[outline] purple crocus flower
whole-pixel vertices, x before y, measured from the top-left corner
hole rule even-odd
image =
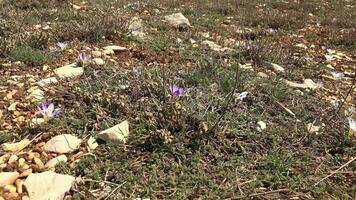
[[[343,72],[331,72],[332,76],[336,79],[341,79],[345,77],[343,76],[345,76]]]
[[[60,51],[64,51],[68,46],[68,43],[66,42],[58,42],[57,45],[60,49]]]
[[[92,62],[91,55],[83,53],[80,53],[79,56],[79,61],[81,65],[85,65]]]
[[[39,106],[38,105],[38,109],[41,114],[42,115],[45,122],[48,122],[50,119],[55,117],[62,112],[62,110],[58,108],[55,109],[54,104],[52,103],[48,105],[44,102],[41,102]]]
[[[169,90],[170,90],[172,96],[181,96],[184,92],[184,88],[182,87],[178,87],[174,84],[173,84],[169,86]]]

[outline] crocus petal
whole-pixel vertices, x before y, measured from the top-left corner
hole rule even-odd
[[[52,103],[50,104],[49,105],[47,109],[47,115],[51,116],[52,112],[53,114],[54,108],[54,104]]]
[[[344,73],[340,72],[331,72],[331,73],[334,78],[340,79],[338,78],[343,78],[344,77]]]
[[[178,89],[176,85],[172,84],[171,86],[170,84],[169,90],[170,88],[170,92],[173,94],[176,93]]]
[[[179,96],[183,94],[184,92],[184,87],[183,89],[182,87],[178,89]]]
[[[79,60],[83,61],[84,59],[84,55],[85,54],[81,53],[79,55]]]
[[[55,109],[52,114],[52,117],[55,117],[59,114],[63,112],[62,109]]]
[[[47,108],[46,103],[43,102],[42,101],[38,107],[38,109],[42,116],[46,116],[46,112]]]

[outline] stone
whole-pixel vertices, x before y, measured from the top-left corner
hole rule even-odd
[[[304,83],[309,89],[313,90],[318,89],[322,87],[322,83],[316,83],[312,80],[310,79],[306,79],[305,78]]]
[[[19,173],[17,172],[0,172],[0,187],[7,186],[5,185],[10,185],[14,184],[15,180],[18,179],[19,175]]]
[[[191,27],[189,20],[181,13],[173,13],[175,14],[168,15],[163,18],[172,26],[176,28],[182,29],[186,29],[190,27]]]
[[[16,187],[15,186],[11,184],[12,185],[7,185],[3,187],[4,190],[8,192],[12,193],[16,192]]]
[[[99,58],[94,58],[93,60],[94,64],[99,65],[104,65],[105,63],[105,61],[103,59]]]
[[[90,136],[87,142],[88,146],[90,150],[93,150],[98,147],[98,143],[97,143],[95,138],[91,136]]]
[[[53,158],[46,163],[45,166],[47,168],[54,168],[58,163],[62,162],[66,163],[64,162],[67,162],[68,159],[67,156],[63,155],[59,155],[61,156],[58,156],[54,158]]]
[[[112,46],[107,46],[102,49],[107,50],[111,50],[115,52],[116,51],[118,52],[125,51],[128,49],[125,47],[123,47],[115,45],[110,45]]]
[[[73,64],[66,65],[58,68],[54,70],[55,73],[60,79],[73,78],[80,76],[84,73],[84,68],[77,65],[77,63],[71,63]]]
[[[31,99],[32,102],[39,102],[44,99],[44,91],[43,91],[40,89],[35,89],[29,94],[28,98]]]
[[[46,121],[42,118],[33,118],[30,123],[30,126],[33,127],[34,127],[41,124],[45,122]]]
[[[320,128],[319,126],[315,126],[313,123],[309,123],[308,125],[307,123],[307,128],[309,133],[316,133],[317,134],[319,132]]]
[[[91,53],[94,58],[97,58],[102,56],[102,53],[99,51],[92,51]]]
[[[125,143],[129,134],[129,125],[127,119],[119,124],[115,125],[115,126],[110,128],[103,131],[98,134],[98,138],[103,140],[106,141],[120,141],[124,143]]]
[[[54,77],[50,77],[48,78],[39,80],[41,81],[36,82],[37,85],[43,87],[49,85],[53,83],[57,83],[59,81]]]
[[[113,55],[116,53],[111,49],[105,49],[104,51],[103,49],[103,54],[106,55]]]
[[[201,44],[204,46],[205,46],[214,51],[219,52],[232,52],[233,50],[233,49],[225,47],[223,47],[213,42],[208,40],[204,40]]]
[[[44,164],[41,159],[37,158],[34,158],[33,160],[35,164],[37,169],[42,170],[44,168]]]
[[[8,165],[9,164],[16,162],[18,160],[18,156],[14,154],[15,155],[11,155],[8,161]]]
[[[278,72],[285,72],[285,69],[279,65],[275,64],[276,63],[264,62],[264,65],[268,67],[273,69]]]
[[[16,111],[16,107],[19,103],[20,102],[16,102],[12,103],[8,108],[8,111]]]
[[[28,192],[30,199],[41,200],[63,200],[66,192],[70,190],[71,186],[75,179],[75,178],[69,175],[65,175],[59,174],[49,171],[46,172],[30,174],[26,179],[24,183],[25,188]]]
[[[138,32],[144,32],[143,22],[142,19],[141,19],[137,17],[133,17],[129,24],[128,29],[129,33]]]
[[[20,179],[17,179],[15,182],[15,184],[17,192],[18,193],[20,194],[23,193],[23,188],[24,180]]]
[[[300,88],[307,89],[308,87],[306,84],[302,83],[296,83],[291,81],[285,80],[284,81],[287,85],[291,87]]]
[[[79,148],[80,144],[82,141],[82,140],[73,135],[68,134],[64,134],[62,135],[58,135],[49,140],[44,146],[44,150],[48,152],[63,153],[69,153],[74,151]]]
[[[262,132],[265,128],[266,130],[266,123],[262,121],[258,121],[260,122],[257,122],[257,127],[256,127],[259,132]]]
[[[25,170],[18,176],[21,177],[26,177],[30,175],[32,173],[33,169],[31,168]]]
[[[5,143],[1,145],[1,146],[4,151],[15,152],[20,150],[27,146],[30,142],[30,140],[28,139],[24,139],[19,142],[15,143]]]

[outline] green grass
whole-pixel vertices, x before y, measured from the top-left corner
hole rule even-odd
[[[41,65],[46,64],[51,62],[53,58],[52,57],[50,54],[44,51],[27,46],[17,46],[16,48],[9,53],[8,58],[12,61],[20,61],[26,64],[27,65]]]

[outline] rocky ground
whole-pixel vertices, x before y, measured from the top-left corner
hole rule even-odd
[[[0,199],[29,199],[33,200],[62,199],[355,199],[356,189],[355,140],[356,124],[355,120],[356,24],[356,4],[351,1],[336,1],[328,0],[300,1],[217,1],[113,1],[109,0],[79,1],[54,0],[44,1],[0,0]]]

